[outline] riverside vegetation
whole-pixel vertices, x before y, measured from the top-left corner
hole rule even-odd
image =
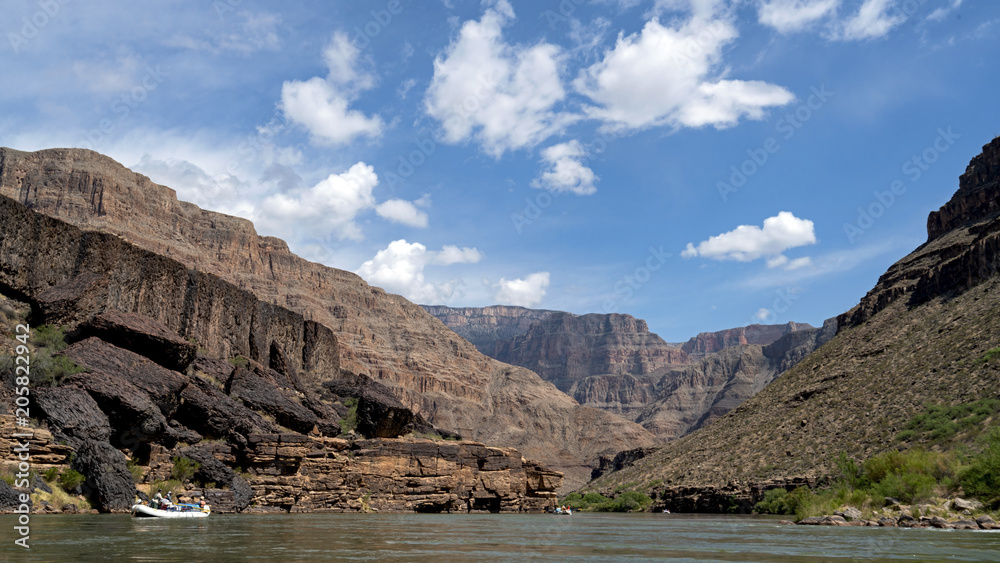
[[[783,488],[766,491],[763,500],[756,504],[754,512],[795,515],[798,519],[829,514],[849,508],[858,509],[858,518],[872,518],[888,507],[900,513],[909,504],[912,517],[919,518],[949,506],[956,507],[963,504],[942,502],[942,497],[975,497],[979,502],[966,503],[964,510],[980,512],[979,508],[1000,509],[1000,427],[992,426],[978,441],[978,452],[961,444],[944,451],[916,447],[904,452],[895,449],[873,457],[860,464],[842,453],[836,462],[840,475],[829,488],[812,490],[802,486],[790,492]],[[987,400],[948,408],[935,406],[913,420],[910,427],[921,427],[932,436],[945,436],[970,419],[987,416],[985,410],[997,410],[997,401]],[[950,418],[942,413],[968,413],[972,416]],[[914,429],[910,428],[899,435],[913,436]],[[939,421],[936,425],[926,426],[927,421]]]

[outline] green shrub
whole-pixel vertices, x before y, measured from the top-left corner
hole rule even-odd
[[[622,493],[617,497],[612,500],[597,505],[594,509],[601,512],[638,512],[645,511],[652,503],[652,499],[645,494],[638,491],[630,490]]]
[[[155,481],[150,484],[149,494],[152,498],[156,493],[160,493],[164,497],[171,492],[175,492],[181,489],[183,485],[180,481],[173,479],[163,481]]]
[[[86,478],[82,473],[70,468],[65,468],[59,476],[59,485],[63,490],[68,491],[74,490],[85,482]]]
[[[786,489],[779,488],[766,491],[763,499],[755,505],[754,512],[764,514],[795,514],[795,507],[792,502],[793,498]]]
[[[981,399],[973,402],[950,405],[926,405],[924,411],[913,417],[895,438],[900,441],[912,441],[916,439],[927,441],[938,442],[946,440],[952,437],[960,431],[978,425],[991,416],[1000,412],[1000,399]],[[1000,348],[996,348],[997,353],[1000,354]]]
[[[32,335],[31,342],[35,348],[48,348],[50,352],[54,354],[60,352],[68,346],[65,336],[65,328],[58,325],[40,325],[32,329]]]
[[[1000,427],[993,427],[983,440],[986,446],[982,452],[972,457],[967,468],[961,473],[959,481],[965,493],[993,501],[1000,499]]]
[[[343,403],[348,409],[348,413],[340,422],[342,432],[345,434],[356,428],[357,424],[358,399],[351,397],[343,399]]]
[[[230,362],[233,366],[238,368],[242,367],[246,367],[249,363],[248,359],[242,356],[237,356],[229,359]]]
[[[173,457],[173,466],[171,470],[171,477],[175,480],[182,482],[180,483],[190,481],[200,467],[200,463],[185,457]]]
[[[131,474],[133,481],[137,484],[142,482],[144,475],[144,469],[135,458],[130,458],[127,462],[127,467]]]
[[[59,474],[59,467],[54,466],[49,468],[42,473],[44,481],[51,483],[55,481]]]

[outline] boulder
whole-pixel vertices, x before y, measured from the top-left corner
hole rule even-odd
[[[63,436],[75,446],[80,442],[93,440],[108,441],[111,435],[111,426],[108,418],[93,399],[85,390],[70,385],[54,388],[41,387],[34,390],[33,397],[35,405],[57,435]]]
[[[953,527],[946,520],[938,516],[927,518],[922,518],[920,522],[927,522],[931,527],[941,529],[950,529]]]
[[[854,507],[848,507],[842,510],[834,512],[834,514],[842,517],[849,522],[852,521],[861,519],[862,515],[861,511]]]
[[[147,393],[125,380],[100,372],[76,374],[68,377],[63,381],[64,385],[71,385],[85,390],[107,416],[113,431],[111,442],[117,447],[123,447],[134,451],[139,444],[168,438],[167,442],[171,445],[174,440],[169,438],[172,434],[166,419],[156,404],[151,401]]]
[[[435,432],[434,428],[399,401],[386,386],[364,375],[347,374],[345,378],[329,381],[323,384],[326,390],[341,399],[350,397],[357,398],[357,431],[367,438],[392,438],[405,435],[413,431],[426,432]]]
[[[889,517],[883,517],[878,520],[878,526],[883,527],[897,527],[897,520],[893,518]]]
[[[252,433],[275,432],[274,425],[244,405],[233,400],[202,379],[196,377],[191,379],[191,383],[180,392],[180,404],[174,418],[182,424],[197,431],[203,435],[216,438],[228,438],[241,445],[246,445],[246,436]]]
[[[824,518],[822,517],[807,517],[797,522],[798,525],[819,525],[823,524]]]
[[[991,530],[1000,529],[1000,525],[995,522],[993,518],[988,515],[984,515],[977,518],[976,521],[977,525],[982,529],[987,530]]]
[[[273,416],[278,423],[297,432],[308,433],[312,431],[318,420],[317,414],[289,398],[275,383],[273,378],[257,369],[249,367],[238,367],[227,384],[226,389],[230,396],[239,400],[249,407]],[[272,370],[267,370],[276,376],[283,377]]]
[[[977,522],[971,520],[963,519],[950,523],[950,527],[954,529],[961,530],[976,530],[981,529]]]
[[[194,343],[185,340],[156,320],[143,315],[108,309],[80,327],[80,338],[97,337],[116,346],[132,351],[174,371],[183,372],[195,358],[197,347]]]
[[[99,512],[126,512],[130,510],[135,497],[135,485],[131,474],[126,464],[127,460],[123,454],[106,441],[86,440],[79,445],[71,467],[85,476],[84,492],[91,500]]]
[[[956,498],[951,501],[951,508],[957,512],[960,512],[966,510],[972,511],[981,509],[983,506],[982,502],[975,500],[967,500],[959,498]]]
[[[822,518],[821,525],[834,526],[844,526],[848,525],[847,520],[841,516],[835,515],[829,515]]]
[[[93,337],[76,343],[66,349],[63,353],[78,364],[86,367],[127,381],[146,393],[158,407],[163,415],[170,418],[179,405],[179,395],[190,379],[186,376],[165,368],[138,354],[118,347],[97,338]]]
[[[45,324],[75,325],[88,319],[98,312],[107,300],[107,282],[106,277],[94,272],[86,271],[69,280],[49,288],[35,297],[34,304]]]
[[[225,487],[232,491],[231,501],[236,512],[244,510],[249,504],[253,496],[252,489],[244,479],[215,457],[210,448],[203,446],[191,446],[179,450],[178,454],[201,464],[195,473],[195,478],[203,483],[214,483],[219,487]],[[212,507],[217,510],[221,508],[221,504]]]
[[[0,479],[0,511],[6,511],[13,510],[19,507],[20,503],[19,495],[23,492],[14,488],[4,480]],[[29,500],[29,506],[31,505],[30,498]]]
[[[235,365],[229,359],[216,358],[198,354],[189,367],[193,370],[193,375],[207,376],[223,385],[228,381],[235,369]]]

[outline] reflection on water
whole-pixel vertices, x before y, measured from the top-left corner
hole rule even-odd
[[[7,561],[206,561],[222,563],[231,561],[398,560],[471,561],[601,561],[670,559],[696,561],[903,561],[1000,561],[1000,533],[957,531],[786,526],[767,519],[690,517],[682,515],[641,514],[637,515],[577,514],[571,517],[540,515],[429,515],[407,514],[377,515],[213,515],[206,519],[135,519],[128,516],[34,516],[31,521],[31,550],[15,547],[8,535],[0,549],[0,559]]]

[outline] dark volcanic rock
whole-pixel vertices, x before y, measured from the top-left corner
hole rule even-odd
[[[63,385],[70,385],[85,390],[107,416],[113,430],[111,441],[117,447],[125,447],[134,451],[139,443],[165,439],[171,445],[174,440],[169,437],[173,434],[162,412],[149,398],[148,394],[125,380],[99,372],[70,375],[63,381]]]
[[[217,438],[227,438],[244,445],[248,434],[260,432],[274,432],[274,425],[244,405],[235,401],[199,378],[193,378],[190,384],[184,388],[180,395],[181,403],[174,417],[178,421],[208,437]]]
[[[72,467],[86,477],[85,491],[95,504],[97,509],[102,512],[126,512],[130,510],[135,497],[135,488],[132,476],[126,465],[126,457],[106,441],[86,440],[77,447]]]
[[[238,512],[243,511],[249,504],[253,496],[252,489],[246,481],[214,456],[211,449],[203,446],[191,446],[180,450],[179,454],[199,463],[199,467],[195,473],[195,478],[203,483],[214,483],[218,486],[230,489],[233,493],[233,511]]]
[[[311,432],[318,420],[317,415],[307,408],[287,397],[276,385],[273,377],[269,377],[253,366],[237,368],[227,385],[227,391],[232,397],[237,398],[250,407],[267,413],[273,416],[278,423],[298,432],[306,433]],[[279,378],[283,376],[268,369]]]
[[[21,505],[19,496],[22,492],[14,488],[5,481],[0,479],[0,510],[12,510],[17,508]],[[27,505],[31,506],[30,497]]]
[[[70,346],[62,353],[79,364],[129,382],[149,395],[165,416],[169,417],[177,410],[181,390],[187,385],[189,378],[179,373],[167,369],[133,352],[120,348],[96,338],[90,338]]]
[[[34,298],[35,306],[43,322],[49,324],[74,325],[90,318],[98,311],[108,299],[107,290],[107,278],[101,274],[89,271],[85,271],[68,280],[42,292]]]
[[[111,426],[107,417],[94,400],[85,390],[75,387],[65,387],[49,388],[41,387],[34,390],[33,395],[35,404],[40,412],[56,432],[68,438],[73,444],[86,441],[107,441],[111,434]]]
[[[653,437],[639,426],[600,411],[584,408],[525,369],[515,370],[483,355],[415,304],[367,284],[355,274],[312,263],[295,256],[280,239],[259,236],[248,220],[211,212],[177,200],[175,192],[95,152],[81,149],[56,149],[28,153],[0,147],[0,285],[7,294],[33,298],[88,271],[106,277],[90,287],[107,289],[84,307],[89,315],[112,309],[151,317],[185,339],[195,339],[208,355],[227,359],[240,355],[270,366],[272,343],[278,343],[288,376],[294,373],[304,385],[319,388],[323,380],[338,376],[341,368],[373,377],[392,388],[394,396],[436,425],[491,443],[518,447],[522,453],[568,471],[567,484],[581,485],[597,455],[617,443],[652,445]]]
[[[415,414],[392,395],[388,388],[366,376],[345,374],[345,378],[329,381],[324,384],[327,390],[340,398],[352,397],[357,399],[357,431],[368,438],[392,438],[404,435],[414,431],[427,432],[436,431],[423,418]]]
[[[94,336],[121,348],[129,350],[148,358],[165,367],[174,371],[183,372],[196,356],[197,347],[193,343],[186,341],[154,319],[134,313],[126,313],[111,309],[102,313],[80,327],[81,338]]]

